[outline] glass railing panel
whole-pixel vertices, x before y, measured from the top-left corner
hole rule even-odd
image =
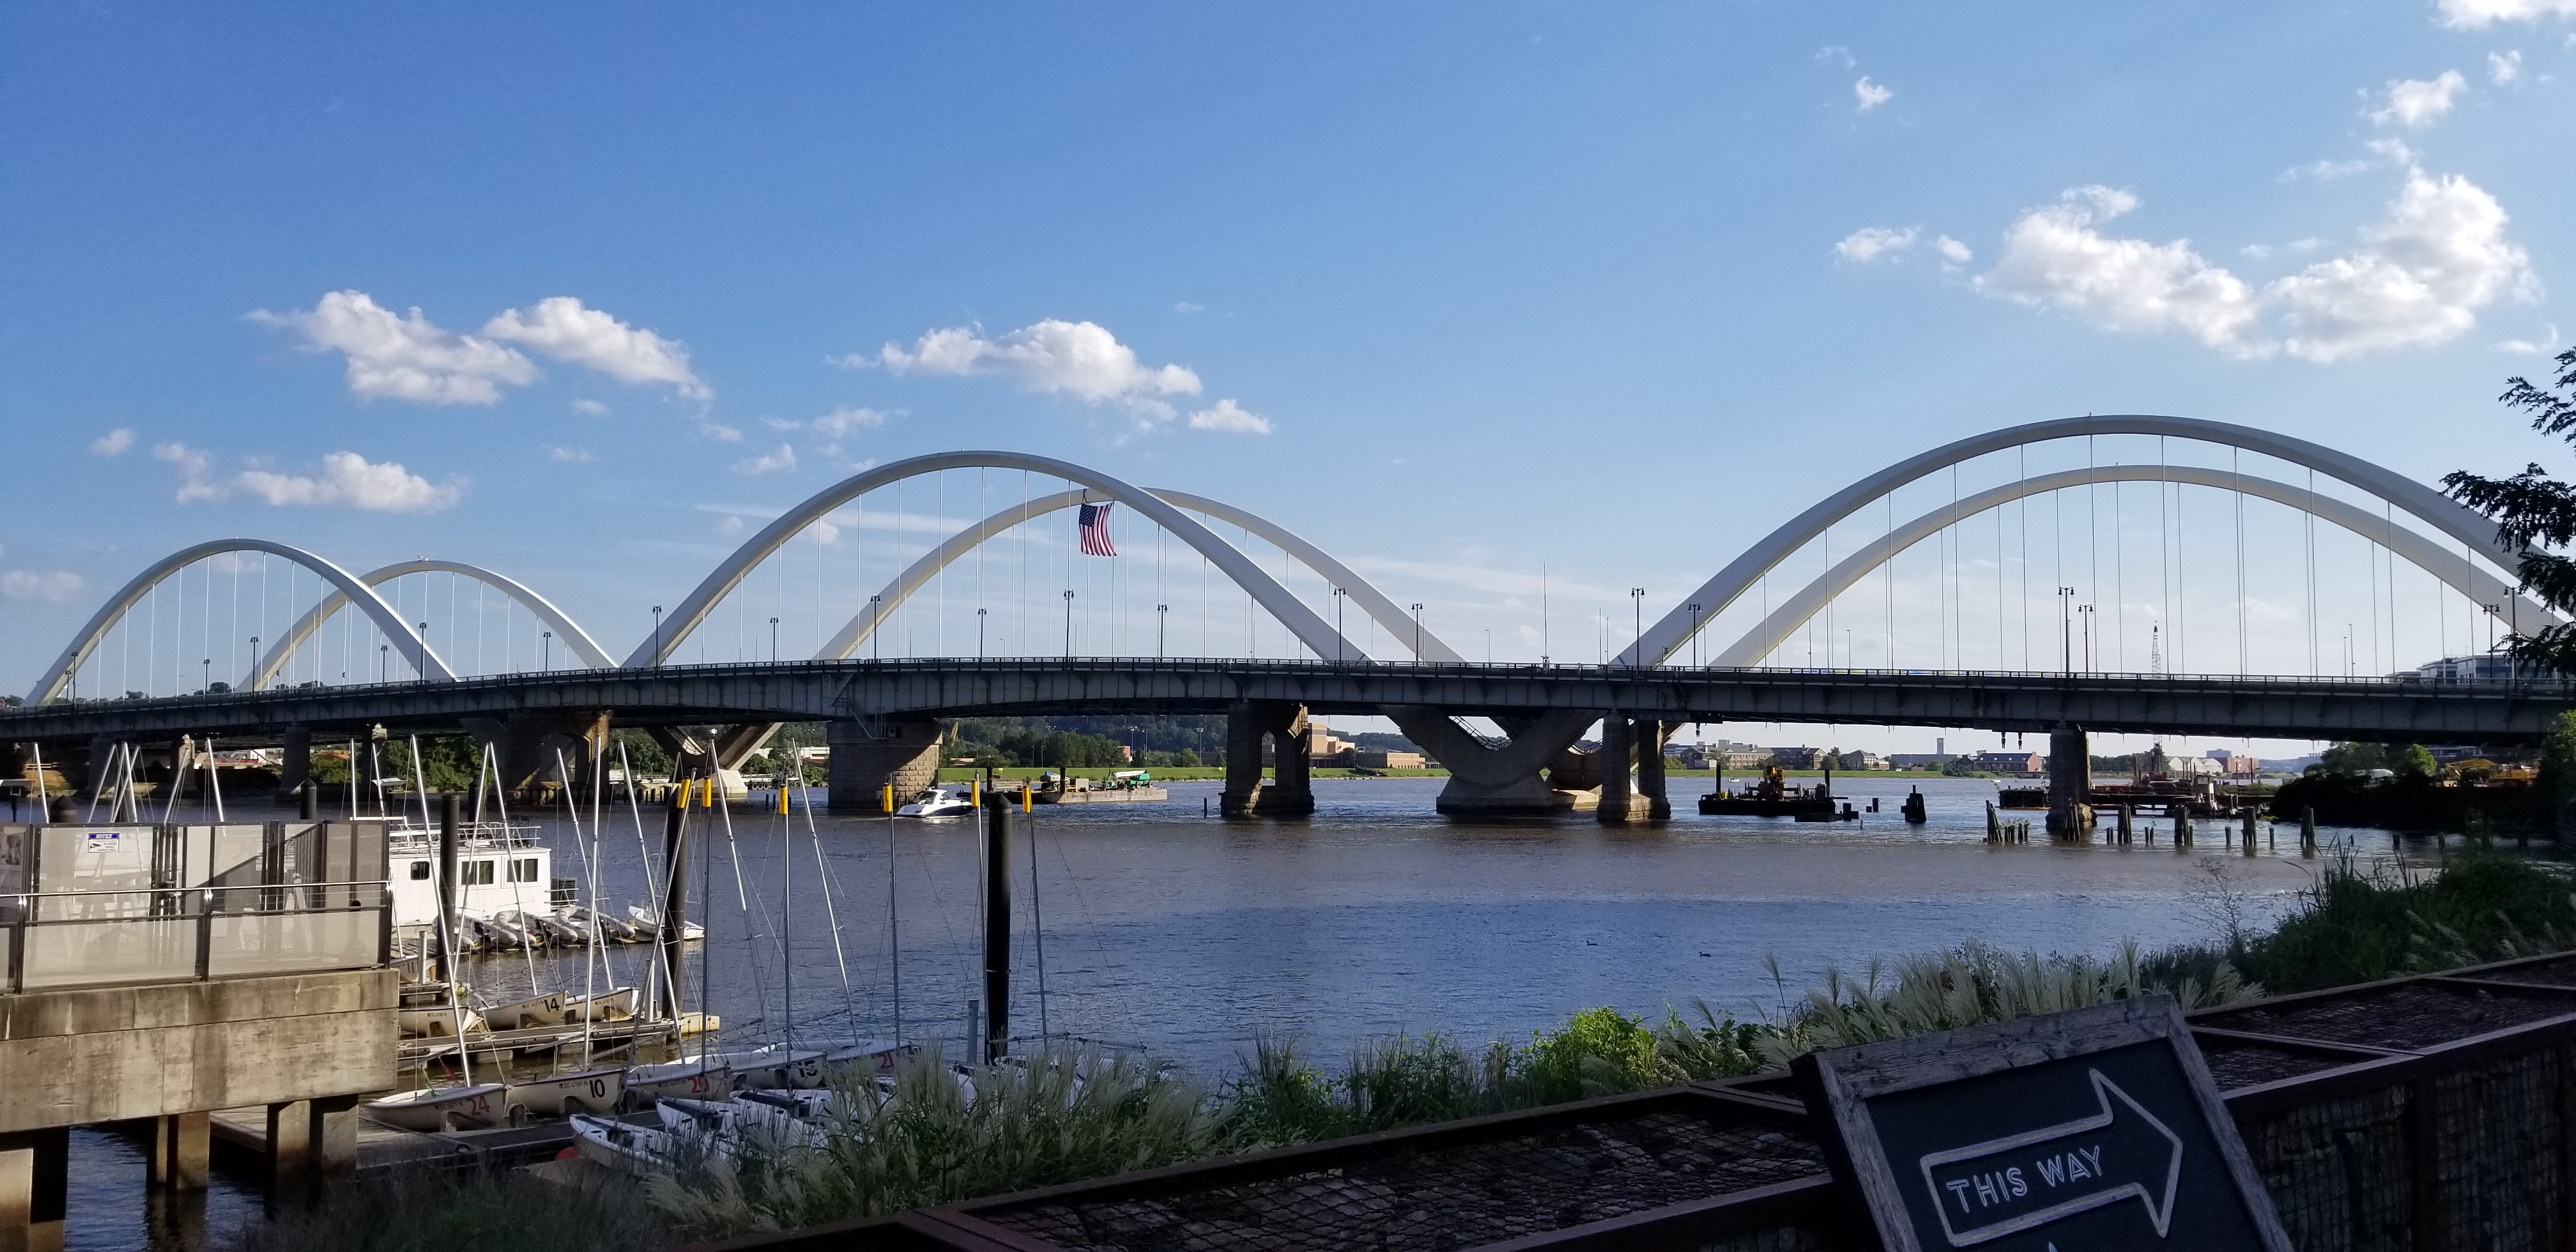
[[[19,930],[26,945],[21,990],[124,983],[192,980],[196,976],[197,922],[194,918],[124,918],[110,920],[41,922]]]
[[[367,908],[279,914],[219,914],[210,921],[207,970],[210,977],[358,968],[376,965],[380,950],[380,909]]]

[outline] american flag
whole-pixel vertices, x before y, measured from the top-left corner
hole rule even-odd
[[[1109,528],[1109,517],[1115,503],[1093,504],[1080,505],[1079,519],[1080,549],[1086,555],[1112,557],[1116,555]]]

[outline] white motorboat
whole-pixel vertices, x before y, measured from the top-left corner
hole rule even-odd
[[[917,794],[912,801],[899,807],[895,815],[901,817],[924,818],[951,818],[969,816],[974,812],[974,807],[964,788],[952,789],[932,786]]]
[[[626,1072],[626,1090],[636,1096],[649,1100],[673,1098],[720,1099],[730,1094],[734,1086],[734,1074],[723,1056],[718,1055],[667,1063],[635,1066]]]
[[[643,931],[633,921],[574,904],[561,910],[556,915],[578,933],[585,936],[595,927],[600,938],[605,942],[628,943],[638,942],[645,938]]]
[[[610,1114],[618,1107],[625,1089],[625,1070],[610,1068],[555,1075],[547,1078],[508,1084],[508,1101],[523,1106],[530,1114],[553,1117],[575,1113]]]
[[[479,1010],[484,1021],[494,1030],[514,1030],[542,1026],[561,1025],[565,1020],[565,995],[561,992],[553,992],[501,1005],[485,1007]]]
[[[659,912],[641,905],[629,906],[628,914],[645,939],[660,939],[662,929]],[[699,923],[688,921],[684,918],[682,922],[682,938],[684,942],[702,941],[705,936],[704,927]]]
[[[496,1083],[452,1088],[426,1088],[366,1102],[363,1108],[378,1122],[408,1130],[435,1132],[461,1128],[489,1128],[509,1124],[514,1120],[505,1085]]]
[[[670,1131],[577,1113],[568,1119],[581,1157],[621,1173],[674,1172],[681,1168],[682,1145]]]

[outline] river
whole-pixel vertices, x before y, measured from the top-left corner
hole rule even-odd
[[[2282,852],[2231,853],[2208,825],[2196,850],[2178,854],[2161,828],[2153,845],[1986,844],[1983,780],[1898,780],[1841,775],[1837,793],[1884,810],[1851,824],[1697,816],[1697,780],[1674,780],[1680,813],[1669,822],[1612,830],[1584,815],[1519,823],[1449,821],[1432,810],[1441,779],[1318,780],[1312,819],[1230,822],[1210,817],[1219,782],[1176,782],[1165,804],[1043,806],[1014,820],[1014,1029],[1134,1045],[1214,1079],[1232,1074],[1257,1031],[1294,1036],[1310,1059],[1334,1066],[1369,1037],[1436,1032],[1468,1042],[1521,1041],[1586,1006],[1770,1016],[1832,967],[1860,976],[1874,963],[1975,938],[2013,949],[2104,955],[2131,938],[2147,946],[2215,939],[2229,922],[2259,929],[2291,907],[2324,862]],[[903,1035],[961,1055],[968,1002],[980,995],[980,837],[974,823],[829,817],[781,819],[740,805],[704,825],[693,864],[711,937],[690,951],[691,998],[723,1017],[728,1043],[778,1038],[791,1010],[799,1043],[890,1035],[897,1007],[893,934],[899,932]],[[74,1133],[72,1250],[114,1252],[146,1246],[139,1153],[125,1139],[88,1129]],[[582,953],[476,956],[465,965],[478,997],[498,1002],[544,988],[639,982],[649,947],[611,948],[608,972],[586,971]],[[601,894],[616,912],[647,897],[635,814],[612,811],[597,851]],[[217,1232],[257,1215],[256,1192],[219,1170],[207,1217]],[[561,875],[588,878],[571,826],[557,814],[534,815]],[[2396,847],[2384,831],[2326,831],[2370,859]],[[1911,787],[1926,794],[1931,821],[1909,827],[1895,810]],[[659,851],[662,813],[647,806],[641,842]],[[2409,837],[2404,859],[2426,864],[2433,846]]]

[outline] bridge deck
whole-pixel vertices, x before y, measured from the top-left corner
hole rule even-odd
[[[1600,709],[1671,720],[1912,725],[2032,732],[2067,721],[2096,731],[2296,738],[2480,742],[2536,738],[2576,703],[2576,684],[2561,682],[2434,683],[2418,680],[1970,672],[1307,662],[1289,660],[1013,658],[751,663],[537,673],[459,681],[318,687],[145,700],[61,702],[0,713],[0,741],[170,737],[191,732],[248,744],[298,725],[319,733],[378,724],[405,731],[437,731],[511,714],[611,710],[622,724],[699,724],[851,718],[1142,712],[1213,714],[1240,700],[1295,701],[1323,713],[1372,713],[1389,706],[1427,706],[1462,715],[1513,715],[1553,709]]]

